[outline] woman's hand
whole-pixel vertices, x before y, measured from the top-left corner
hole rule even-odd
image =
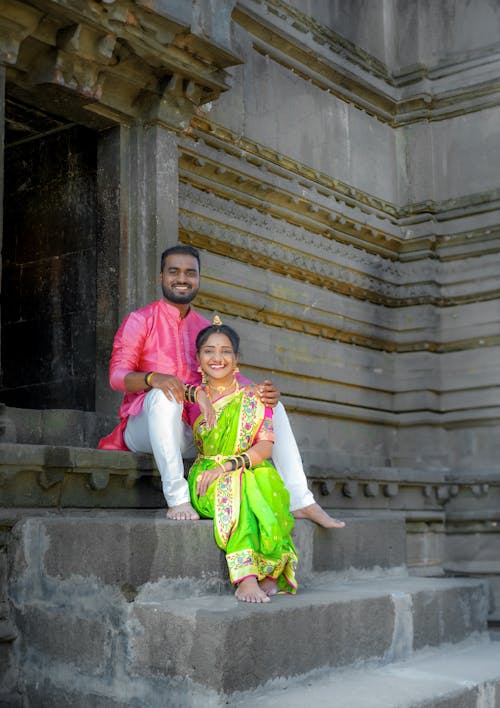
[[[280,391],[273,385],[271,381],[265,380],[263,383],[257,386],[257,390],[260,398],[263,404],[268,407],[273,408],[276,406],[279,401],[280,395]]]
[[[208,428],[211,429],[215,426],[216,422],[216,416],[214,407],[207,394],[202,388],[198,388],[196,394],[196,399],[200,408],[201,413],[205,420]]]
[[[198,478],[196,484],[196,490],[199,497],[204,497],[209,487],[224,471],[220,465],[210,470],[205,470]]]

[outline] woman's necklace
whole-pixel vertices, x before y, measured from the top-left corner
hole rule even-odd
[[[216,397],[220,397],[224,393],[229,393],[232,389],[236,389],[237,385],[237,379],[234,377],[232,383],[228,386],[223,384],[221,385],[212,385],[211,381],[208,384],[208,394],[211,401],[212,399],[211,392]]]

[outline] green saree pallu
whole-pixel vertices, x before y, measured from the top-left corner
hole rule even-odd
[[[295,521],[289,510],[289,494],[272,463],[265,461],[248,470],[239,469],[220,475],[209,487],[204,498],[196,494],[196,480],[203,471],[217,466],[228,459],[249,449],[259,438],[272,439],[271,422],[254,386],[249,385],[217,400],[213,403],[217,416],[217,423],[213,429],[208,429],[203,418],[199,415],[193,423],[194,438],[199,454],[189,472],[188,482],[193,506],[202,517],[213,519],[216,544],[225,552],[231,581],[234,585],[253,575],[259,580],[269,577],[277,580],[281,592],[296,593],[295,573],[297,562],[297,554],[290,534]]]

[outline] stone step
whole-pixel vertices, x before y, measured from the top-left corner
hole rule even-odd
[[[92,576],[101,584],[129,587],[137,592],[141,586],[167,578],[190,582],[191,592],[230,592],[225,555],[214,543],[212,521],[178,522],[166,520],[165,512],[131,511],[125,513],[117,510],[84,512],[79,511],[20,517],[15,532],[20,541],[18,545],[19,567],[32,565],[40,576],[65,579],[75,576]],[[405,575],[405,526],[402,517],[349,518],[344,529],[322,529],[308,521],[297,520],[294,534],[299,556],[298,581],[306,586],[314,575],[333,572],[342,577],[375,576],[387,571],[394,575]]]
[[[198,705],[186,699],[198,695],[222,704],[236,691],[251,691],[274,680],[290,679],[319,669],[381,665],[409,658],[423,648],[458,642],[485,631],[487,608],[486,588],[480,581],[451,579],[394,577],[319,583],[293,596],[276,596],[268,605],[241,604],[230,595],[190,595],[189,585],[177,585],[178,597],[172,597],[173,580],[165,579],[145,585],[135,594],[100,585],[92,577],[46,578],[34,594],[29,575],[10,588],[15,620],[21,634],[18,648],[26,688],[56,705],[140,706]],[[111,691],[116,703],[98,701]],[[159,697],[172,695],[172,700],[161,702]],[[75,684],[75,669],[80,679]],[[94,688],[90,697],[88,685]]]
[[[231,707],[246,708],[301,708],[305,705],[318,706],[344,706],[350,708],[497,708],[500,704],[500,643],[483,640],[473,642],[468,641],[456,646],[447,646],[438,650],[421,652],[409,660],[371,669],[323,672],[312,673],[298,680],[279,679],[255,691],[233,695],[224,705]]]
[[[486,631],[487,602],[485,586],[479,581],[449,579],[386,578],[370,580],[319,584],[295,595],[274,597],[270,604],[259,607],[238,602],[232,597],[209,597],[163,600],[162,587],[144,588],[131,607],[131,619],[136,630],[130,640],[130,654],[135,671],[144,676],[162,675],[187,677],[215,691],[229,694],[236,690],[253,688],[272,679],[296,675],[322,667],[339,667],[370,662],[387,663],[400,660],[425,647],[462,641],[472,633]]]

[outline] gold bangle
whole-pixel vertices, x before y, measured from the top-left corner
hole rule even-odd
[[[148,388],[152,388],[151,379],[151,377],[157,372],[151,371],[147,373],[146,373],[144,377],[144,379],[145,383]]]
[[[243,465],[246,469],[250,469],[252,465],[249,457],[247,453],[242,453],[241,457],[243,461]]]

